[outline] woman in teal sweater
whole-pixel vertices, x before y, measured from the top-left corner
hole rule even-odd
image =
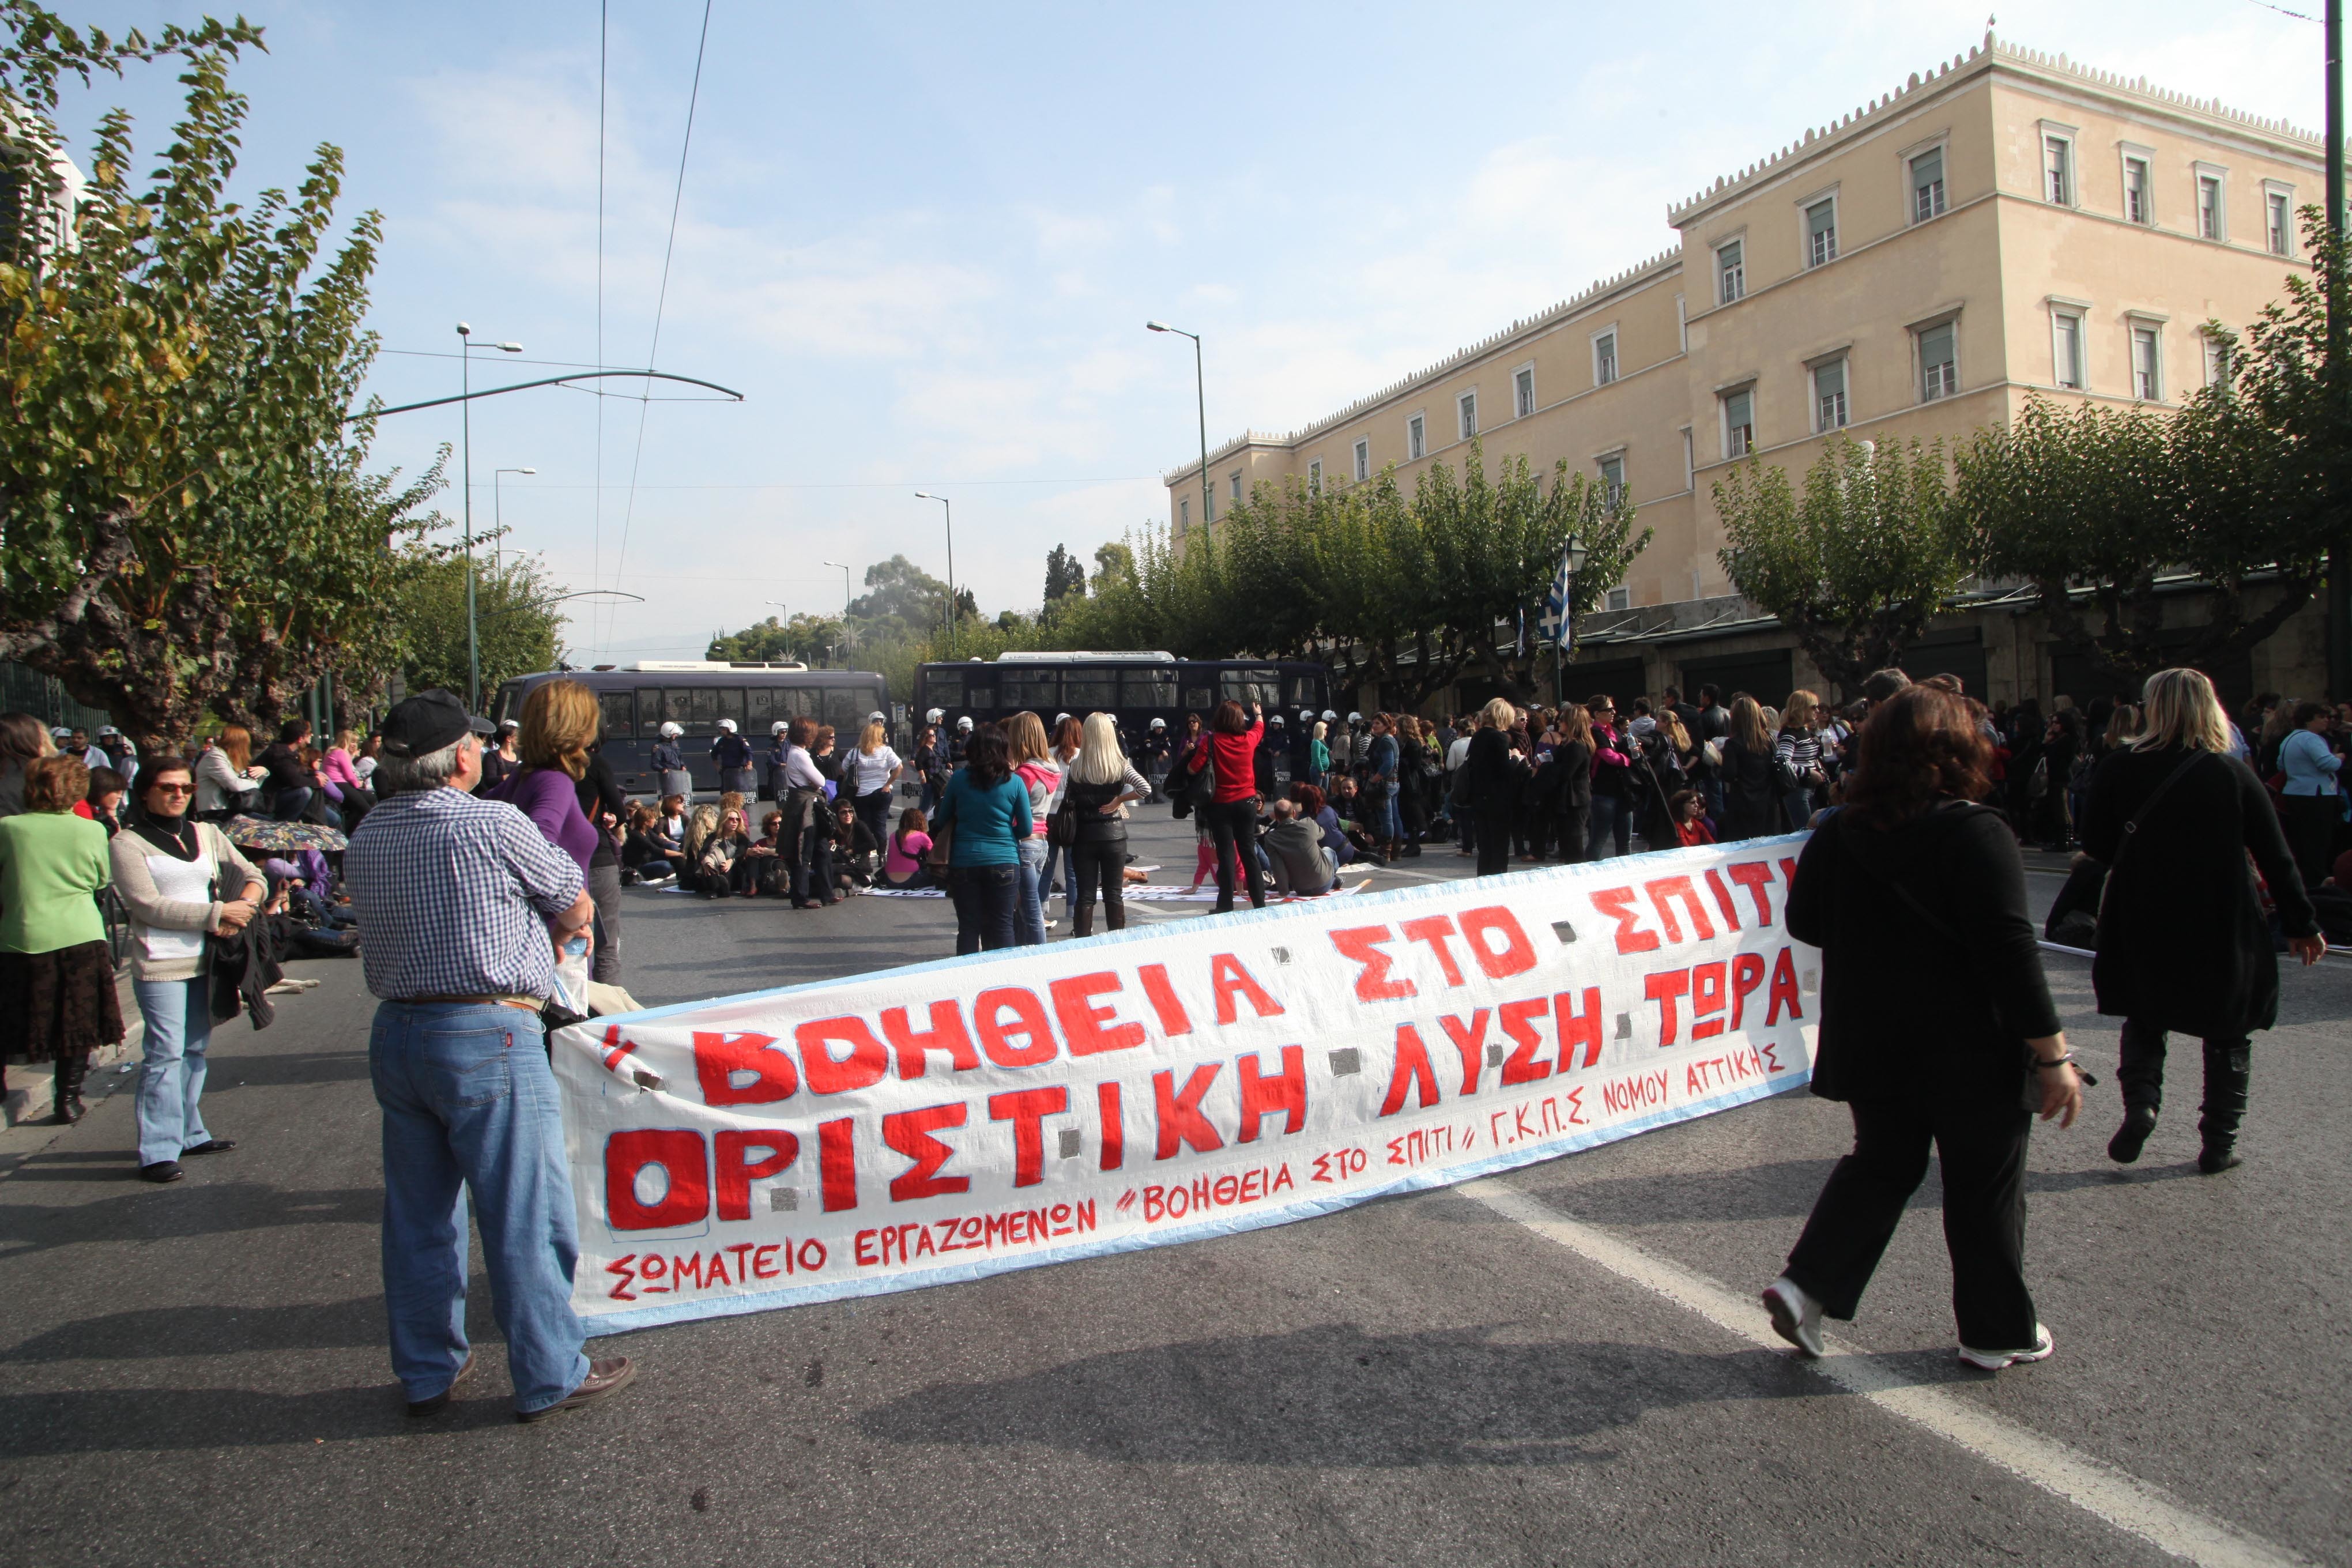
[[[1028,786],[1012,773],[1009,742],[993,723],[978,730],[967,747],[964,765],[950,776],[933,824],[936,837],[950,838],[949,883],[958,919],[957,952],[961,954],[1014,946],[1014,915],[1019,900],[1020,845],[1031,837],[1034,826]]]
[[[21,1055],[30,1061],[55,1061],[54,1120],[64,1124],[79,1121],[84,1113],[81,1090],[90,1050],[125,1036],[112,963],[96,895],[110,882],[108,835],[102,826],[72,812],[88,790],[89,769],[70,755],[52,755],[30,763],[24,771],[24,813],[0,819],[0,1061]]]

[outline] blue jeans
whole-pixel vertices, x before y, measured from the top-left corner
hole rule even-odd
[[[206,1053],[211,1027],[206,978],[199,976],[183,980],[135,981],[132,988],[144,1022],[144,1064],[137,1092],[138,1159],[142,1166],[178,1159],[184,1150],[210,1141],[198,1107],[206,1077]]]
[[[1055,873],[1058,866],[1062,871],[1066,885],[1069,878],[1068,857],[1064,854],[1060,847],[1052,844],[1048,838],[1039,876],[1039,885],[1041,900],[1051,896],[1055,889]]]
[[[1013,945],[1020,869],[1014,866],[952,867],[949,876],[949,889],[958,916],[957,952],[959,955],[1008,948]]]
[[[381,1242],[393,1365],[410,1402],[446,1391],[467,1356],[466,1198],[469,1189],[490,1275],[496,1320],[505,1338],[517,1411],[530,1413],[562,1402],[587,1374],[583,1328],[570,1305],[579,1243],[557,1091],[537,1015],[499,1005],[384,1002],[377,1010],[370,1041],[370,1070],[380,1107],[385,1194]]]
[[[1591,826],[1586,858],[1595,861],[1612,857],[1612,843],[1614,857],[1629,853],[1632,816],[1629,803],[1620,798],[1596,794],[1591,797]]]
[[[1033,835],[1017,845],[1020,860],[1016,879],[1018,904],[1014,925],[1014,945],[1041,945],[1046,942],[1040,879],[1048,847],[1044,837]]]

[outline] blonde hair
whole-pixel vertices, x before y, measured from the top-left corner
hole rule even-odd
[[[1024,763],[1045,758],[1048,753],[1047,739],[1043,720],[1034,711],[1023,710],[1003,722],[1003,730],[1010,747],[1009,764],[1016,769]]]
[[[1482,722],[1487,727],[1508,731],[1516,721],[1517,711],[1513,704],[1505,698],[1497,697],[1489,700],[1482,709],[1480,715]]]
[[[349,729],[337,731],[333,739],[333,746],[342,750],[349,753],[356,753],[360,743],[360,736],[356,731]]]
[[[1327,739],[1328,731],[1328,725],[1325,721],[1318,720],[1314,724],[1312,731],[1312,739],[1318,741],[1323,741]]]
[[[707,804],[694,808],[680,847],[689,859],[698,859],[701,848],[717,832],[721,818],[718,807]]]
[[[522,710],[519,752],[521,762],[537,768],[560,768],[575,780],[583,776],[587,768],[587,748],[598,739],[600,717],[596,697],[583,683],[559,679],[541,684],[530,692]]]
[[[251,764],[251,733],[246,727],[233,723],[224,724],[218,737],[218,746],[236,770],[241,773]]]
[[[887,743],[886,727],[882,721],[877,721],[866,723],[857,746],[861,754],[871,756]]]
[[[1785,729],[1803,728],[1810,731],[1816,728],[1819,706],[1817,696],[1809,690],[1800,689],[1791,691],[1780,714],[1780,728]]]
[[[2193,668],[2175,668],[2158,671],[2147,679],[2143,690],[2144,731],[2132,749],[2147,752],[2180,746],[2227,754],[2233,749],[2231,730],[2210,682],[2203,673]]]
[[[1751,697],[1742,695],[1735,699],[1730,709],[1730,736],[1745,750],[1752,753],[1763,753],[1772,750],[1770,732],[1763,718],[1762,710]]]
[[[1069,766],[1074,780],[1092,784],[1115,784],[1124,779],[1129,764],[1122,748],[1116,726],[1109,715],[1097,711],[1088,715],[1083,722],[1080,746]]]

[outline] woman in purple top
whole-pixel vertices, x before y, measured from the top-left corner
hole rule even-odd
[[[588,747],[598,738],[599,714],[594,695],[580,683],[558,679],[533,688],[523,707],[520,749],[522,765],[489,791],[489,796],[510,803],[530,818],[544,837],[576,861],[585,879],[597,842],[598,833],[581,810],[576,784],[588,767]]]

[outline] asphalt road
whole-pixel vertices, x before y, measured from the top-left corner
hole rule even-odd
[[[207,1116],[244,1147],[159,1190],[133,1180],[126,1094],[0,1175],[0,1517],[16,1563],[2160,1563],[2148,1521],[2212,1563],[2352,1557],[2350,1250],[2351,962],[2289,975],[2284,1025],[2258,1041],[2246,1167],[2212,1180],[2194,1174],[2194,1060],[2141,1164],[2120,1172],[2102,1153],[2115,1118],[2115,1029],[2092,1015],[2085,964],[2051,959],[2073,1039],[2105,1081],[2087,1123],[2034,1140],[2030,1272],[2058,1355],[1993,1378],[1955,1365],[1933,1177],[1849,1330],[1838,1382],[1759,1342],[1752,1292],[1773,1276],[1846,1131],[1841,1107],[1787,1096],[1452,1190],[1376,1203],[1302,1224],[893,1296],[673,1326],[597,1342],[642,1358],[640,1384],[609,1406],[526,1427],[513,1423],[485,1287],[474,1293],[484,1368],[441,1420],[408,1421],[388,1374],[377,1276],[379,1171],[363,1047],[370,1004],[349,961],[299,965],[326,983],[258,1035],[237,1024],[216,1046]],[[626,918],[625,981],[648,1005],[917,961],[950,951],[952,920],[943,903],[857,899],[826,912],[633,890]],[[1154,815],[1146,855],[1189,877],[1191,837]],[[1456,876],[1466,863],[1440,849],[1397,875]],[[1194,918],[1205,906],[1158,906],[1141,919]]]

